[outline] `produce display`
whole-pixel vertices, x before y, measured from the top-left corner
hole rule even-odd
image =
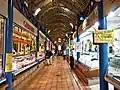
[[[34,61],[35,63],[36,57],[35,59],[35,54],[29,54],[31,55],[18,56],[13,57],[12,60],[12,71],[15,72],[13,71],[18,71],[18,70],[27,66],[33,63]]]

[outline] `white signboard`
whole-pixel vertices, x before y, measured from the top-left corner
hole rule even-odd
[[[81,52],[81,43],[80,42],[76,42],[75,45],[75,51],[77,52]]]

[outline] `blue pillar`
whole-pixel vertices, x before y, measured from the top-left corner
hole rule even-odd
[[[39,51],[39,30],[37,30],[36,43],[36,58],[37,58]]]
[[[80,37],[78,33],[78,26],[77,28],[77,42],[80,42]],[[80,57],[80,52],[77,52],[77,61],[79,61]]]
[[[5,75],[7,79],[6,83],[8,84],[8,88],[7,86],[6,90],[12,90],[12,33],[13,19],[13,0],[8,0],[8,13],[7,26],[5,34],[6,33],[5,39],[6,37],[5,45],[6,43],[5,47],[6,45],[5,49],[6,48],[5,52],[6,52],[5,69]]]
[[[99,45],[99,61],[100,59],[99,63],[100,75],[100,90],[108,90],[108,84],[104,79],[104,77],[107,71],[108,65],[108,44],[107,43],[103,43]],[[104,18],[103,11],[103,0],[100,0],[102,1],[98,3],[98,12],[99,20],[98,18],[100,25],[99,26],[99,30],[106,30],[107,28],[107,21],[105,16]]]
[[[47,38],[45,36],[45,40],[44,44],[45,52],[47,48]]]
[[[68,43],[69,45],[68,54],[70,57],[70,36],[69,39]]]

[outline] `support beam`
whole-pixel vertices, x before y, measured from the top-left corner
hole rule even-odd
[[[78,33],[78,25],[77,27],[77,42],[80,42],[80,37]],[[80,57],[80,52],[77,52],[77,61],[79,61]]]
[[[107,72],[108,64],[108,44],[107,43],[103,43],[99,45],[99,59],[100,61],[99,62],[100,66],[99,64],[100,74],[100,90],[108,90],[108,84],[105,80],[104,77]],[[103,0],[101,0],[98,4],[98,12],[99,20],[98,18],[100,25],[99,26],[99,30],[106,30],[107,28],[107,22],[106,17],[103,16]]]
[[[7,26],[6,30],[5,34],[6,32],[5,39],[6,40],[5,43],[6,44],[5,47],[6,45],[5,49],[6,47],[5,52],[5,59],[6,57],[5,62],[5,76],[7,79],[6,83],[8,84],[8,88],[7,86],[6,90],[12,90],[12,33],[13,19],[13,0],[8,0],[8,13]]]
[[[36,43],[36,58],[38,58],[39,48],[39,30],[37,30]]]

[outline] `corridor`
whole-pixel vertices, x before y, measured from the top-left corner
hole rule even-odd
[[[76,82],[75,78],[70,69],[67,62],[62,59],[61,57],[56,57],[58,58],[54,59],[53,64],[48,66],[43,67],[45,68],[40,69],[39,73],[24,86],[21,90],[83,90],[79,88],[79,84]]]

